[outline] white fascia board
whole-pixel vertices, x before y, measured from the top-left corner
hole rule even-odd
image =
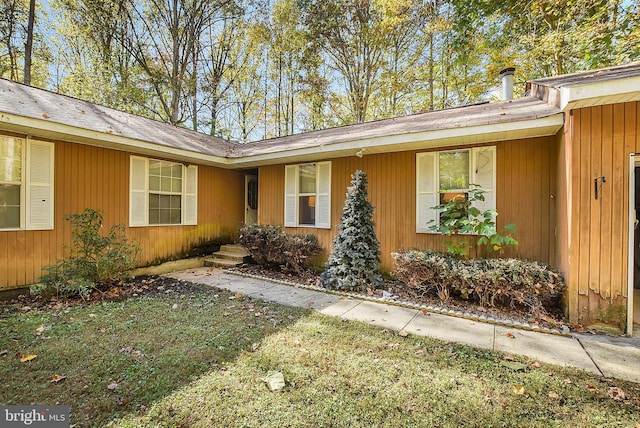
[[[39,137],[85,144],[150,156],[162,157],[195,164],[216,166],[229,169],[254,167],[262,165],[350,156],[361,149],[367,154],[467,145],[516,139],[555,135],[564,124],[564,117],[562,113],[535,119],[510,122],[492,123],[467,127],[457,127],[419,132],[398,134],[362,139],[354,139],[330,145],[318,145],[305,148],[231,158],[209,155],[160,145],[117,135],[6,113],[0,113],[0,125],[7,130]]]
[[[222,157],[169,147],[116,135],[53,122],[45,120],[21,116],[8,113],[0,112],[0,126],[4,129],[36,137],[79,143],[111,149],[130,152],[143,155],[164,157],[189,163],[211,165],[229,168],[230,159]]]
[[[576,108],[607,104],[640,100],[640,76],[628,77],[623,79],[572,86],[560,87],[561,92],[560,109],[566,111]]]
[[[261,154],[232,159],[233,166],[254,166],[277,163],[290,162],[297,160],[320,159],[355,155],[356,151],[363,150],[365,154],[382,153],[440,147],[502,141],[507,140],[555,135],[564,123],[564,113],[558,113],[548,117],[512,122],[495,123],[466,127],[460,127],[384,136],[372,138],[352,140],[326,146],[322,145],[300,149]]]

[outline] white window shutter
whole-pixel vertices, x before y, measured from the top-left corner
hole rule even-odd
[[[185,182],[183,214],[183,224],[188,225],[197,225],[197,192],[198,170],[197,166],[192,165],[184,168],[185,174]]]
[[[487,147],[481,147],[472,149],[472,154],[471,177],[470,183],[477,185],[484,191],[484,201],[478,201],[473,204],[482,212],[496,209],[496,197],[495,193],[496,185],[496,146],[489,146]]]
[[[285,167],[285,192],[284,225],[288,227],[297,227],[297,183],[298,167],[295,165],[289,165]]]
[[[49,230],[54,229],[54,144],[47,142],[28,140],[26,150],[27,157],[26,180],[26,229],[31,230]]]
[[[129,212],[130,210],[129,226],[144,226],[148,225],[148,200],[147,196],[148,180],[148,160],[145,158],[131,156],[130,163],[130,201]]]
[[[316,216],[316,227],[329,229],[331,226],[331,162],[321,162],[317,164],[317,193]]]
[[[429,227],[434,224],[429,222],[437,219],[437,211],[432,208],[438,204],[437,173],[437,153],[431,152],[429,153],[418,153],[416,156],[416,216],[416,233],[426,233],[431,232]]]

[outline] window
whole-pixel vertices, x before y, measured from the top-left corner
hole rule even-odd
[[[485,201],[479,201],[474,205],[482,211],[495,209],[496,151],[495,146],[436,152],[420,153],[416,155],[417,169],[417,192],[416,233],[428,233],[431,220],[440,221],[444,219],[437,217],[438,212],[431,208],[452,199],[467,199],[470,185],[479,185],[484,192]]]
[[[197,166],[185,166],[179,163],[144,158],[132,156],[130,172],[130,226],[165,225],[190,225],[197,224]]]
[[[330,198],[331,176],[331,162],[321,162],[298,165],[285,166],[285,226],[292,227],[301,226],[323,228],[330,228]]]
[[[48,230],[53,229],[53,175],[54,145],[51,143],[4,136],[0,136],[0,230]]]

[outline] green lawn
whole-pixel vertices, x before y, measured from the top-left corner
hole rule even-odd
[[[145,297],[132,297],[122,301],[24,312],[8,306],[0,317],[0,351],[7,351],[0,359],[0,404],[72,404],[72,421],[79,426],[199,426],[203,427],[250,426],[363,426],[454,426],[542,426],[635,426],[640,422],[640,385],[616,381],[606,381],[580,371],[542,364],[529,360],[420,337],[400,337],[396,333],[303,310],[263,302],[209,288],[196,286]],[[272,392],[262,380],[271,370],[285,374],[285,388]],[[628,396],[626,401],[616,401],[608,397],[610,387],[620,387]],[[20,355],[38,355],[34,360],[20,363]],[[67,376],[57,383],[50,382],[53,375]],[[518,367],[506,367],[513,361],[523,363]]]

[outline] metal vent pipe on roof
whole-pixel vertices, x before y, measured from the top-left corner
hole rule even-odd
[[[502,85],[503,101],[513,100],[513,87],[514,83],[513,78],[515,70],[515,67],[510,67],[503,69],[500,73],[502,80]]]

